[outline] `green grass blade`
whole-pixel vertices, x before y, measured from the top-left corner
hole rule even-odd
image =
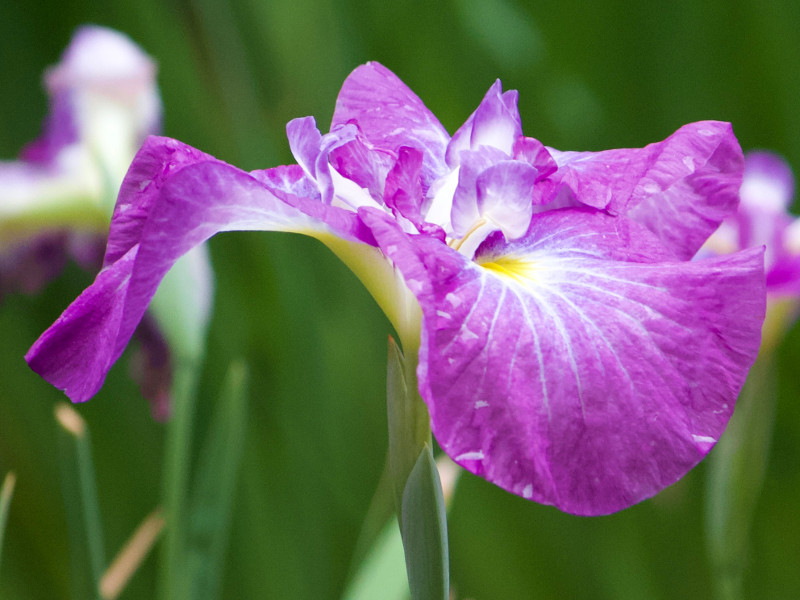
[[[9,509],[13,494],[16,481],[16,475],[12,472],[8,472],[3,483],[2,488],[0,488],[0,566],[2,557],[3,544]]]
[[[763,485],[771,442],[777,395],[774,386],[774,369],[768,353],[762,353],[750,373],[738,400],[735,412],[724,434],[710,455],[707,468],[706,528],[709,553],[717,596],[722,600],[738,600],[746,597],[744,587],[744,575],[748,559],[750,529]]]
[[[59,437],[62,487],[70,542],[71,590],[74,599],[99,598],[99,583],[106,565],[101,522],[88,427],[80,415],[71,406],[61,403],[55,407],[55,416],[59,426]]]
[[[179,363],[176,369],[172,389],[172,415],[168,424],[165,455],[164,480],[164,507],[166,523],[165,541],[161,566],[160,596],[162,600],[184,600],[188,598],[188,583],[185,558],[186,550],[186,522],[185,509],[191,462],[191,454],[198,370],[196,362],[189,360]]]
[[[248,374],[245,364],[234,362],[229,369],[208,437],[202,447],[198,465],[189,521],[187,556],[191,590],[190,596],[193,600],[218,598],[220,591],[227,543],[244,444],[247,421],[247,386]]]

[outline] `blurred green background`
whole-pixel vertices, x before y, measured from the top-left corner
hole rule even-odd
[[[662,3],[488,0],[376,3],[316,0],[181,0],[0,2],[0,159],[10,159],[39,133],[47,102],[39,81],[44,67],[56,63],[76,26],[87,23],[106,25],[127,33],[159,62],[165,133],[248,170],[292,162],[283,128],[289,119],[312,114],[325,131],[340,84],[357,64],[376,59],[398,73],[452,133],[473,110],[496,77],[519,92],[524,132],[560,149],[592,150],[642,145],[665,138],[684,123],[705,118],[731,121],[744,149],[773,148],[800,169],[800,34],[800,4],[792,0],[679,1]],[[224,234],[210,241],[218,289],[200,395],[199,432],[201,436],[230,360],[244,357],[251,369],[249,423],[227,558],[223,598],[338,599],[345,587],[362,525],[383,468],[386,448],[385,359],[389,324],[354,277],[319,243],[296,235]],[[703,534],[703,465],[654,499],[610,517],[576,518],[514,497],[470,475],[461,477],[450,515],[451,571],[458,597],[478,600],[544,598],[706,598],[711,586]],[[0,571],[0,598],[68,598],[68,542],[59,479],[53,406],[64,397],[27,369],[22,357],[31,343],[92,279],[72,266],[38,296],[9,296],[0,308],[0,476],[13,469],[18,475]],[[112,555],[160,498],[164,426],[152,421],[122,358],[95,399],[78,407],[91,429],[108,552]],[[754,524],[746,584],[748,598],[799,598],[800,392],[800,331],[793,331],[781,346],[778,413],[767,479]],[[122,598],[150,598],[156,585],[157,557],[150,556]]]

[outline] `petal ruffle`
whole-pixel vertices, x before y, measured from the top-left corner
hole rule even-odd
[[[403,146],[417,148],[423,152],[422,182],[426,188],[447,169],[444,158],[444,153],[450,138],[446,130],[418,97],[397,76],[379,63],[369,62],[355,69],[344,82],[336,102],[331,128],[354,121],[368,141],[385,150],[396,152]]]
[[[685,125],[665,140],[639,149],[622,149],[597,152],[561,152],[549,149],[559,166],[558,170],[551,178],[568,186],[577,202],[596,208],[605,209],[614,214],[625,214],[646,226],[682,259],[691,258],[724,219],[736,211],[743,164],[743,155],[729,123],[705,121]]]
[[[515,494],[577,514],[592,515],[614,512],[649,497],[681,477],[705,456],[723,431],[749,367],[755,359],[765,307],[761,249],[705,261],[667,263],[671,253],[638,224],[592,211],[568,209],[534,215],[526,238],[507,245],[497,233],[480,248],[474,264],[434,239],[404,236],[387,219],[374,212],[362,216],[419,301],[424,313],[418,374],[421,393],[428,403],[435,435],[442,448],[462,466]]]
[[[220,231],[239,230],[273,230],[298,232],[314,236],[334,235],[349,241],[370,242],[371,236],[352,212],[322,204],[317,198],[299,198],[265,185],[269,178],[262,172],[255,177],[174,140],[150,137],[136,158],[124,182],[112,222],[104,266],[94,282],[33,345],[25,357],[31,368],[76,401],[87,400],[99,390],[110,367],[120,356],[163,277],[178,258]]]
[[[443,229],[437,225],[426,222],[423,218],[421,210],[423,194],[419,175],[422,167],[422,153],[414,148],[401,147],[398,152],[398,158],[386,177],[383,197],[386,205],[393,213],[398,220],[404,219],[411,223],[417,231],[429,234],[444,242],[446,237]]]

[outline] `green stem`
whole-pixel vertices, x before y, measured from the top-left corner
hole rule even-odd
[[[243,362],[234,361],[229,368],[209,431],[198,458],[189,506],[186,536],[186,561],[185,566],[191,588],[190,599],[219,598],[233,508],[235,504],[237,484],[247,427],[248,371]]]
[[[416,347],[406,349],[406,357],[390,337],[387,377],[387,407],[389,430],[389,462],[392,475],[398,518],[404,549],[409,586],[413,600],[447,600],[449,593],[449,562],[445,505],[438,473],[431,449],[430,418],[425,404],[419,394],[416,373],[418,351]]]
[[[2,488],[0,488],[0,558],[2,558],[3,545],[9,509],[13,494],[16,481],[16,475],[12,472],[8,472],[3,483]]]
[[[62,483],[71,549],[72,593],[74,598],[98,598],[99,583],[105,568],[105,555],[100,514],[88,427],[80,415],[68,404],[59,404],[54,411],[59,425],[59,440],[62,447],[61,458]],[[89,569],[85,568],[88,557]]]
[[[389,463],[391,471],[398,519],[401,520],[402,496],[409,476],[425,446],[431,444],[430,418],[425,404],[419,396],[416,379],[417,349],[413,348],[405,355],[391,337],[389,343],[389,359],[387,375],[389,442]]]
[[[162,562],[162,577],[161,596],[162,600],[182,600],[188,597],[190,587],[186,574],[186,524],[184,510],[190,477],[193,424],[198,369],[193,361],[184,360],[176,367],[172,391],[172,415],[169,422],[167,432],[164,481],[164,507],[166,524],[164,555]]]
[[[750,528],[763,485],[771,440],[777,395],[774,386],[774,366],[769,352],[762,352],[752,369],[738,400],[735,412],[724,434],[709,458],[707,477],[706,523],[708,547],[717,597],[721,600],[739,600],[744,598],[744,574],[747,561]]]

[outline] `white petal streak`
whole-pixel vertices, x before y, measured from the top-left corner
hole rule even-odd
[[[569,362],[577,389],[578,398],[581,405],[581,409],[585,417],[585,408],[581,380],[570,337],[564,322],[551,304],[536,292],[535,288],[520,285],[512,280],[509,286],[517,297],[523,309],[527,323],[533,332],[537,328],[532,322],[526,302],[526,295],[532,297],[543,310],[551,317],[556,329],[564,344]],[[546,378],[542,355],[539,350],[540,371],[544,388]]]

